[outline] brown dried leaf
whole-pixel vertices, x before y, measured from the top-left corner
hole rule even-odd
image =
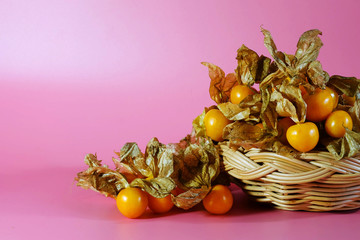
[[[276,69],[276,65],[272,63],[270,59],[262,55],[261,54],[260,58],[256,52],[248,48],[243,44],[239,50],[238,48],[237,55],[238,65],[235,71],[241,83],[242,84],[250,86],[256,83],[260,83],[270,72],[274,72]]]
[[[298,42],[297,46],[298,48],[295,55],[289,55],[282,52],[278,51],[270,33],[268,30],[262,29],[264,36],[264,42],[266,46],[278,67],[281,72],[291,79],[296,78],[306,73],[310,64],[315,61],[319,53],[320,48],[323,45],[321,39],[317,36],[322,33],[318,30],[311,30],[303,33]],[[322,83],[327,81],[328,77],[327,73],[323,71],[321,67],[318,63],[314,63],[311,70],[309,71],[311,76],[314,78],[315,85],[323,86]]]
[[[162,198],[165,197],[170,194],[170,193],[176,186],[175,182],[172,178],[168,177],[155,177],[157,178],[147,179],[142,179],[138,178],[131,182],[130,186],[133,187],[138,187],[142,189],[154,197],[158,198]]]
[[[137,175],[143,177],[153,177],[152,171],[151,170],[147,164],[145,160],[144,154],[142,153],[140,149],[136,143],[130,142],[132,143],[127,143],[121,148],[120,153],[120,162],[129,166],[136,174]]]
[[[353,123],[353,131],[358,132],[360,132],[360,98],[359,98],[355,100],[354,105],[348,111],[352,119]],[[359,96],[359,93],[358,94]]]
[[[261,115],[263,110],[262,93],[255,93],[257,94],[250,95],[245,98],[242,102],[237,105],[236,104],[228,103],[222,104],[218,106],[219,108],[226,117],[231,120],[238,121],[242,120],[247,121],[260,122],[261,120]]]
[[[259,148],[263,148],[267,147],[268,143],[272,141],[273,139],[271,136],[267,135],[265,131],[260,127],[251,124],[244,121],[235,121],[235,122],[226,126],[224,130],[224,138],[230,141],[230,144],[245,148],[245,149],[249,149],[253,147]]]
[[[201,62],[204,66],[208,67],[209,71],[209,76],[211,80],[209,90],[210,96],[217,104],[229,101],[230,97],[231,89],[236,85],[238,85],[238,82],[235,73],[230,73],[225,76],[225,74],[223,70],[219,67],[213,64],[206,62]]]
[[[188,208],[199,202],[208,193],[203,189],[209,189],[213,180],[217,177],[220,171],[220,157],[217,149],[211,140],[207,138],[196,137],[195,135],[189,135],[178,143],[165,145],[161,143],[155,138],[150,141],[146,148],[145,155],[141,152],[136,143],[126,143],[119,153],[115,153],[119,156],[119,159],[113,159],[117,170],[110,170],[106,165],[102,166],[100,160],[97,160],[96,155],[88,154],[84,161],[89,165],[89,169],[83,172],[78,173],[77,181],[78,185],[86,189],[90,189],[115,198],[122,188],[127,187],[138,187],[155,197],[161,198],[169,195],[174,188],[178,185],[181,189],[190,189],[191,196],[183,195],[179,197],[177,201],[179,206],[184,208]],[[123,171],[128,175],[133,174],[130,185],[125,177],[121,172]]]
[[[216,178],[220,171],[220,157],[218,151],[212,141],[206,138],[194,138],[189,136],[178,144],[176,151],[174,155],[174,161],[176,172],[176,176],[174,176],[178,186],[183,189],[200,188],[203,186],[211,186],[211,182]]]
[[[301,153],[297,151],[293,148],[280,142],[281,141],[275,140],[272,145],[268,150],[271,151],[275,152],[280,155],[290,157],[299,158],[299,157]]]
[[[271,59],[262,55],[261,55],[257,63],[257,70],[255,82],[258,83],[260,83],[264,79],[271,73],[275,72],[277,69],[277,67],[275,63],[271,61]]]
[[[360,87],[360,79],[358,79],[354,77],[345,77],[337,75],[332,75],[334,76],[331,76],[328,82],[328,86],[336,90],[337,91],[347,95],[348,96],[352,97],[356,95],[359,91]]]
[[[257,94],[250,95],[245,98],[240,104],[239,102],[239,107],[243,109],[248,108],[250,109],[250,114],[255,116],[259,115],[261,111],[262,103],[261,94],[259,93],[255,93]],[[252,118],[248,119],[251,120],[252,120]]]
[[[102,161],[97,159],[97,155],[95,154],[96,155],[90,154],[88,154],[86,155],[84,160],[85,164],[89,166],[89,168],[99,167],[102,166],[101,162]]]
[[[323,71],[322,66],[320,62],[316,60],[317,61],[312,61],[309,65],[307,69],[307,74],[313,84],[314,85],[324,89],[326,85],[329,80],[329,75],[327,72]]]
[[[273,103],[269,103],[267,108],[261,113],[260,117],[263,124],[264,128],[268,134],[275,135],[277,135],[277,122],[278,114],[275,109],[274,105],[276,105]]]
[[[137,178],[141,178],[143,177],[142,175],[138,175],[129,165],[123,163],[117,158],[112,158],[113,162],[115,166],[116,171],[120,173],[126,178],[129,183],[135,179]]]
[[[276,102],[276,111],[280,116],[289,117],[296,123],[300,122],[304,122],[306,117],[306,104],[302,97],[300,89],[296,86],[288,84],[285,80],[284,82],[274,90],[271,95],[271,101]]]
[[[255,83],[257,70],[257,63],[259,59],[259,57],[257,53],[243,45],[237,51],[237,55],[236,59],[238,60],[238,66],[236,70],[237,73],[242,84],[247,85],[252,85]]]
[[[339,139],[334,140],[329,142],[323,142],[323,143],[326,147],[330,153],[332,153],[337,160],[348,157],[352,157],[360,153],[360,133],[352,131],[346,128],[345,127],[346,131],[345,136]]]
[[[86,171],[80,172],[76,175],[78,176],[74,179],[77,181],[77,185],[85,189],[91,189],[102,194],[106,196],[115,198],[120,191],[122,189],[129,186],[128,182],[123,175],[116,171],[110,169],[105,165],[101,165],[101,160],[97,160],[97,156],[92,154],[88,154],[85,158],[85,163],[90,167]]]
[[[262,100],[263,102],[270,101],[270,93],[271,93],[273,88],[277,86],[279,86],[287,79],[291,79],[285,75],[281,70],[278,70],[270,74],[261,82],[259,86],[261,94],[264,91],[269,90],[269,94],[268,98],[264,97],[264,95],[262,95]]]
[[[281,93],[276,90],[271,94],[271,98],[270,101],[276,103],[276,112],[282,117],[289,117],[293,116],[297,117],[296,114],[296,109],[293,103],[282,95]]]
[[[264,37],[264,42],[265,46],[268,50],[270,54],[274,60],[279,70],[283,72],[288,74],[289,70],[289,68],[286,63],[285,54],[277,50],[277,48],[269,31],[263,28],[261,28],[261,32],[263,33]],[[292,73],[290,70],[290,74]]]
[[[250,108],[242,108],[238,105],[240,104],[234,104],[230,102],[226,102],[218,105],[219,110],[223,113],[226,118],[233,121],[236,120],[241,120],[248,119],[250,115]]]
[[[207,186],[203,186],[200,188],[194,188],[190,189],[187,191],[176,196],[172,195],[171,196],[173,203],[178,207],[187,210],[193,207],[202,201],[203,198],[207,195],[211,188],[212,187]]]
[[[148,144],[147,145],[145,152],[145,161],[146,163],[149,167],[152,173],[152,176],[162,178],[170,177],[173,173],[174,172],[173,163],[173,149],[159,142],[157,138],[152,138]]]
[[[206,134],[206,130],[204,122],[205,114],[206,114],[206,110],[205,109],[202,113],[193,120],[192,125],[195,136],[200,137],[207,137]]]
[[[320,35],[322,35],[321,31],[317,29],[313,29],[305,32],[302,34],[297,44],[297,50],[295,54],[296,59],[297,57],[296,69],[299,71],[306,71],[307,68],[310,63],[316,60],[319,54],[319,51],[323,44],[319,36]]]
[[[172,157],[172,150],[165,145],[159,142],[157,138],[152,138],[148,143],[146,147],[145,154],[143,154],[136,143],[126,143],[122,148],[119,155],[121,159],[117,161],[113,160],[117,168],[121,172],[122,168],[127,172],[131,172],[137,176],[141,178],[151,178],[156,176],[161,177],[166,177],[170,176],[173,172]]]
[[[145,154],[142,153],[136,143],[126,143],[122,148],[120,152],[115,154],[119,155],[119,159],[113,158],[113,161],[116,167],[116,171],[111,170],[106,167],[102,167],[100,162],[95,159],[91,161],[87,160],[89,166],[95,166],[97,171],[88,171],[87,175],[91,174],[92,181],[102,181],[102,176],[98,175],[106,170],[107,175],[112,174],[115,176],[120,176],[125,179],[127,186],[130,181],[132,187],[139,187],[150,194],[156,197],[170,195],[170,191],[175,188],[175,182],[170,178],[174,171],[173,156],[174,150],[171,145],[169,147],[159,142],[157,138],[153,138],[148,142],[146,149]],[[104,187],[111,187],[110,183],[103,182]],[[111,191],[110,196],[118,192]],[[83,178],[86,178],[83,173]]]

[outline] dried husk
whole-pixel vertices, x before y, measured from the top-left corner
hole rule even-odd
[[[264,129],[260,127],[244,121],[235,121],[234,123],[230,124],[225,127],[223,135],[225,139],[229,141],[231,146],[237,147],[241,147],[247,150],[251,148],[255,148],[268,149],[269,147],[275,139],[275,136],[268,133]]]
[[[87,189],[91,189],[111,197],[115,198],[121,189],[129,187],[137,187],[151,195],[158,198],[167,197],[176,186],[186,191],[185,193],[172,198],[177,206],[181,208],[187,209],[200,202],[211,188],[212,181],[216,178],[220,171],[220,157],[218,151],[212,141],[206,138],[198,137],[194,135],[189,135],[178,143],[166,145],[159,142],[157,138],[153,138],[148,143],[144,155],[140,150],[136,143],[126,143],[117,154],[119,158],[112,158],[117,170],[111,170],[105,165],[101,165],[101,161],[97,160],[96,155],[88,154],[85,159],[85,161],[89,167],[86,171],[80,172],[75,180],[78,181],[77,185]]]
[[[296,109],[294,105],[289,99],[285,98],[284,98],[282,94],[276,90],[271,94],[270,102],[271,101],[275,103],[276,103],[276,112],[282,117],[287,117],[296,116]]]
[[[248,119],[250,115],[250,108],[242,108],[238,105],[240,104],[234,104],[230,102],[226,102],[228,103],[223,103],[218,105],[219,110],[223,113],[226,118],[233,121],[236,120],[241,120]]]
[[[253,94],[255,95],[250,95],[245,98],[240,104],[234,104],[230,102],[223,103],[218,105],[218,109],[224,114],[224,116],[230,120],[235,121],[245,120],[246,121],[253,121],[260,122],[260,115],[262,102],[261,101],[261,95],[259,94]]]
[[[271,59],[262,55],[261,55],[258,60],[257,63],[257,71],[255,81],[255,83],[261,83],[269,74],[274,72],[278,69],[275,63],[276,62],[271,61]]]
[[[237,73],[240,84],[251,86],[262,81],[271,71],[274,71],[274,67],[272,64],[270,59],[262,55],[261,54],[260,58],[256,52],[248,48],[243,44],[237,51],[237,55],[236,59],[238,60],[238,65],[235,71]]]
[[[358,132],[360,132],[360,98],[357,98],[354,103],[354,104],[348,111],[348,112],[352,118],[353,124],[353,131]],[[360,95],[359,92],[358,95]]]
[[[259,57],[256,52],[247,48],[245,45],[242,45],[240,49],[238,49],[237,59],[238,61],[238,66],[236,70],[238,74],[239,78],[243,84],[248,85],[253,85],[255,82],[256,75],[257,69],[257,62],[259,58]]]
[[[319,55],[319,51],[323,44],[320,38],[319,39],[319,35],[323,35],[321,31],[317,29],[313,29],[305,32],[302,34],[297,44],[297,50],[295,54],[296,60],[297,58],[296,69],[298,71],[307,71],[308,65],[315,61]]]
[[[106,165],[102,165],[100,160],[98,160],[96,155],[91,154],[87,154],[84,161],[88,165],[88,169],[84,171],[78,173],[75,179],[77,181],[77,185],[85,189],[90,189],[100,193],[107,197],[111,197],[115,198],[120,191],[122,189],[129,186],[129,184],[124,176],[120,173],[114,170],[109,169]]]
[[[298,88],[301,84],[311,95],[317,87],[324,89],[327,86],[335,89],[338,93],[342,93],[351,96],[356,95],[359,91],[360,80],[353,77],[344,77],[336,75],[329,77],[328,73],[323,70],[320,62],[316,60],[323,44],[319,36],[323,33],[316,29],[308,31],[301,35],[297,45],[297,50],[293,59],[290,56],[278,51],[270,33],[266,30],[262,29],[264,36],[264,42],[274,60],[282,73],[289,81],[283,80],[280,85],[278,80],[282,78],[280,73],[270,74],[260,86],[260,90],[264,90],[263,97],[263,101],[265,101],[265,105],[270,94],[270,100],[276,103],[276,111],[280,116],[287,117],[291,117],[294,122],[304,122],[306,119],[306,105],[301,95],[301,90]],[[359,120],[360,112],[359,108],[356,104],[348,110],[354,123],[353,131],[348,130],[342,139],[323,140],[323,143],[329,151],[338,159],[351,156],[359,152]],[[270,84],[273,92],[269,94]],[[273,145],[274,150],[279,153],[279,148],[275,149]]]
[[[193,120],[192,124],[194,135],[198,137],[206,137],[206,130],[204,122],[205,115],[206,113],[206,109],[204,109],[202,113]]]
[[[323,89],[325,88],[327,83],[329,80],[329,75],[327,72],[323,71],[322,66],[320,62],[316,60],[310,63],[308,68],[307,70],[307,74],[310,80],[313,84],[314,85],[319,87]]]
[[[189,189],[189,190],[176,196],[172,195],[171,196],[172,201],[174,205],[185,210],[187,210],[193,207],[202,201],[203,197],[204,199],[208,193],[211,189],[210,187],[206,186],[201,186],[203,187]]]
[[[278,114],[274,106],[275,104],[272,102],[271,101],[268,105],[268,106],[263,112],[262,111],[260,116],[264,129],[265,129],[267,134],[271,133],[271,135],[277,136],[277,124]]]
[[[176,151],[174,155],[174,166],[176,170],[176,175],[174,178],[177,182],[177,184],[181,189],[188,190],[192,188],[200,188],[204,186],[210,187],[212,181],[216,178],[220,171],[220,157],[218,151],[213,143],[210,139],[206,138],[194,138],[193,136],[189,135],[180,142]]]
[[[236,76],[235,73],[230,73],[226,75],[225,74],[223,70],[219,67],[213,64],[206,62],[201,62],[204,66],[208,67],[209,72],[209,76],[211,80],[210,85],[209,91],[211,99],[213,99],[217,104],[229,101],[230,97],[231,89],[236,85],[238,85],[238,81]]]
[[[129,168],[139,176],[142,177],[151,177],[153,176],[151,170],[147,164],[144,155],[141,151],[137,144],[133,142],[129,142],[131,143],[126,143],[121,149],[119,154],[120,158],[121,159],[119,159],[122,164],[126,164]]]
[[[102,166],[101,161],[97,160],[96,155],[88,154],[85,159],[86,162],[89,167],[86,171],[80,172],[75,180],[78,181],[78,185],[84,188],[89,188],[107,196],[116,197],[122,188],[131,187],[139,187],[154,197],[166,197],[175,187],[175,181],[170,177],[173,173],[173,162],[172,158],[173,154],[172,150],[159,142],[155,137],[148,144],[144,155],[140,150],[136,143],[126,143],[117,154],[119,159],[113,158],[116,170],[109,169],[106,165]]]
[[[279,115],[283,117],[289,117],[296,123],[300,122],[304,122],[306,118],[306,110],[307,106],[301,95],[301,90],[297,86],[287,83],[287,81],[283,81],[283,82],[271,95],[271,101],[276,102],[276,110]]]
[[[142,177],[142,175],[135,172],[130,166],[126,164],[121,162],[118,158],[114,158],[113,156],[112,160],[115,166],[115,170],[120,173],[125,177],[128,182],[130,182],[135,179],[141,177]],[[118,154],[120,153],[115,153]]]
[[[264,42],[265,46],[268,50],[279,70],[288,76],[296,75],[292,72],[295,72],[289,64],[291,62],[290,58],[283,53],[279,51],[278,51],[270,32],[268,30],[261,28],[261,30],[264,36]]]
[[[308,74],[309,79],[312,81],[313,85],[323,88],[326,84],[329,79],[329,75],[324,71],[322,69],[320,62],[316,61],[319,54],[319,51],[323,44],[321,40],[318,35],[322,35],[320,31],[316,29],[308,31],[301,35],[297,45],[297,50],[295,55],[288,55],[282,52],[278,51],[271,35],[269,31],[265,29],[261,29],[264,35],[264,43],[268,50],[270,54],[273,58],[279,69],[285,76],[291,79],[290,83],[298,86],[299,82],[299,79],[302,79],[302,83],[305,84],[305,79],[304,74]],[[294,82],[293,80],[297,80]]]
[[[120,163],[131,169],[136,174],[136,178],[131,181],[130,186],[133,187],[138,187],[149,193],[152,196],[160,198],[167,196],[176,186],[175,182],[171,177],[174,172],[173,159],[174,150],[159,142],[157,138],[152,138],[146,146],[145,154],[143,154],[136,143],[126,143],[119,152],[120,159]]]
[[[321,64],[317,59],[320,50],[323,44],[320,38],[321,32],[316,29],[310,30],[302,34],[298,42],[295,55],[289,55],[278,50],[272,37],[269,31],[262,28],[261,30],[264,36],[264,43],[275,63],[277,67],[277,71],[268,71],[266,75],[259,81],[260,97],[255,108],[261,111],[250,111],[250,106],[244,107],[252,98],[247,97],[241,104],[237,105],[226,103],[219,104],[219,108],[228,119],[235,121],[224,129],[224,138],[230,141],[231,144],[243,147],[246,149],[250,147],[259,147],[263,149],[269,149],[278,153],[294,155],[297,155],[296,151],[289,147],[276,142],[277,130],[277,122],[279,117],[290,117],[294,122],[298,123],[305,122],[307,106],[302,96],[299,86],[303,86],[310,95],[318,88],[324,89],[327,86],[334,89],[339,93],[345,94],[349,96],[354,96],[359,92],[360,80],[355,78],[344,77],[336,75],[329,77],[328,73],[324,71]],[[325,145],[334,156],[339,157],[349,156],[354,153],[358,152],[356,135],[359,130],[359,119],[360,111],[357,103],[352,107],[346,107],[352,117],[354,124],[353,131],[348,132],[344,138],[335,140],[328,141]],[[254,51],[249,49],[243,45],[238,51],[238,67],[236,71],[242,83],[250,85],[258,81],[256,77],[255,70],[260,58]],[[254,122],[262,122],[265,128],[261,130],[255,126]],[[339,104],[338,109],[343,108]]]
[[[264,43],[273,60],[257,53],[243,45],[238,49],[236,58],[238,64],[235,73],[226,74],[219,66],[206,62],[201,63],[208,68],[211,81],[209,91],[211,98],[217,103],[217,107],[232,123],[226,126],[223,132],[223,137],[235,148],[240,147],[245,150],[252,148],[259,148],[275,152],[283,155],[297,157],[300,153],[289,146],[278,141],[278,128],[277,123],[280,117],[289,117],[296,123],[306,122],[306,104],[301,94],[300,85],[304,87],[309,94],[313,93],[316,88],[330,87],[339,93],[349,96],[358,96],[353,106],[345,106],[340,103],[337,108],[347,111],[353,119],[353,130],[347,129],[344,137],[337,139],[332,138],[322,139],[322,144],[338,159],[355,156],[360,150],[360,80],[354,77],[345,77],[337,75],[329,76],[317,59],[320,50],[323,44],[320,38],[321,32],[316,29],[310,30],[302,34],[297,44],[295,55],[286,54],[278,50],[269,31],[262,28]],[[112,170],[98,160],[96,155],[88,154],[85,158],[88,169],[79,173],[76,178],[77,184],[86,189],[90,189],[115,198],[121,189],[127,187],[138,187],[156,197],[163,197],[170,194],[175,205],[184,209],[188,209],[199,203],[207,194],[219,175],[220,169],[220,156],[215,144],[206,134],[204,119],[207,109],[193,121],[193,132],[178,143],[165,145],[154,138],[149,142],[143,154],[136,143],[126,143],[117,154],[119,158],[112,158],[116,169]],[[259,84],[260,92],[247,97],[239,104],[233,104],[229,101],[231,89],[238,84],[251,86],[255,83]],[[175,196],[170,193],[176,187],[180,188],[186,192]],[[261,122],[263,127],[255,125]]]
[[[171,177],[171,176],[174,172],[173,159],[174,149],[159,142],[157,138],[154,138],[150,140],[150,141],[147,145],[145,152],[145,155],[146,163],[149,167],[151,169],[152,175],[153,176],[155,176],[159,178],[166,178]]]
[[[360,85],[360,79],[358,79],[354,77],[345,77],[337,75],[334,75],[330,77],[328,84],[328,86],[336,90],[337,92],[345,94],[348,96],[352,97],[356,95],[359,91]]]
[[[352,157],[354,156],[360,152],[360,133],[352,131],[346,128],[345,127],[346,131],[345,136],[341,138],[327,142],[324,143],[329,152],[338,160],[348,157]]]
[[[175,182],[172,178],[168,177],[158,177],[150,179],[145,179],[137,178],[132,181],[130,185],[132,187],[138,187],[140,188],[154,197],[159,198],[163,198],[169,195],[174,188],[176,187]]]

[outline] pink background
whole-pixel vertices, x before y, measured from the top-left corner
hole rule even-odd
[[[271,1],[248,0],[240,1],[99,1],[84,0],[72,1],[56,0],[12,1],[2,0],[0,4],[0,150],[2,161],[0,172],[0,239],[94,239],[100,236],[110,239],[139,239],[155,237],[166,239],[175,239],[185,237],[206,239],[240,237],[247,239],[338,239],[345,236],[349,239],[356,239],[360,233],[358,225],[360,218],[359,212],[347,213],[308,213],[279,211],[251,204],[238,187],[234,189],[235,205],[230,214],[225,216],[210,216],[199,206],[189,212],[174,210],[169,215],[155,216],[148,212],[144,218],[135,220],[126,219],[117,212],[113,200],[76,187],[73,179],[77,172],[86,169],[83,160],[86,153],[97,153],[104,163],[111,165],[111,156],[127,141],[137,141],[143,150],[148,141],[155,136],[164,143],[176,142],[190,132],[192,120],[206,107],[213,104],[208,95],[209,80],[207,70],[200,62],[207,61],[216,64],[229,73],[236,68],[236,51],[243,43],[260,54],[269,55],[264,46],[260,26],[270,30],[279,50],[294,54],[298,37],[306,30],[317,28],[322,31],[324,44],[319,57],[324,69],[331,74],[359,77],[360,31],[360,2],[355,0],[331,1],[287,1],[283,0]]]

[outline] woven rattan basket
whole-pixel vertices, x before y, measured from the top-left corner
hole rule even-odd
[[[225,143],[221,143],[221,152],[225,169],[229,174],[239,180],[244,191],[255,198],[258,202],[271,202],[276,208],[287,210],[324,211],[351,210],[360,208],[360,154],[352,158],[346,158],[339,160],[335,160],[330,153],[326,152],[306,153],[301,154],[299,159],[287,157],[272,152],[262,151],[259,149],[252,149],[246,152],[232,149]]]

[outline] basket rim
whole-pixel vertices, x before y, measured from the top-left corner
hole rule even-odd
[[[264,203],[270,203],[276,208],[284,210],[294,210],[325,212],[330,211],[338,211],[355,210],[360,208],[360,153],[353,157],[336,160],[326,152],[321,152],[317,155],[313,153],[306,155],[306,159],[297,159],[288,157],[264,150],[255,149],[244,152],[232,149],[226,144],[220,144],[220,154],[222,155],[224,167],[228,174],[235,178],[234,182],[242,188],[244,192],[253,197],[256,201]],[[317,156],[317,159],[311,159],[310,156]]]
[[[267,150],[263,150],[254,148],[243,152],[238,149],[234,150],[225,143],[220,144],[220,155],[222,155],[225,169],[229,174],[241,180],[258,180],[266,182],[270,182],[284,184],[299,184],[311,182],[315,182],[320,180],[327,183],[334,183],[345,184],[351,181],[360,181],[360,154],[357,154],[353,157],[343,158],[337,161],[329,152],[319,151],[302,154],[299,158],[281,155]]]

